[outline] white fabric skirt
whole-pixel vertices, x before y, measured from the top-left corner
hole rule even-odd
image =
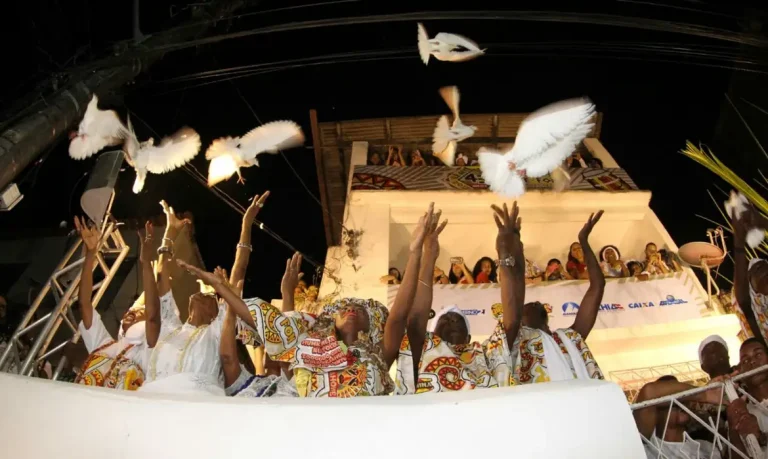
[[[225,396],[225,392],[218,377],[210,374],[194,373],[181,373],[172,375],[153,381],[144,383],[139,390],[143,392],[150,393],[184,394],[197,395],[206,395]]]

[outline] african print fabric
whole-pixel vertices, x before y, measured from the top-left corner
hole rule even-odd
[[[752,309],[764,340],[768,341],[768,296],[761,294],[754,290],[748,276],[749,288]],[[741,325],[741,331],[738,336],[743,340],[754,336],[740,306],[736,300],[736,295],[733,295],[732,303],[735,307],[734,310],[738,318]],[[754,258],[750,261],[748,269],[750,269],[762,259]]]
[[[299,397],[337,397],[344,398],[358,396],[383,395],[392,392],[393,384],[382,359],[379,345],[383,337],[384,324],[388,313],[383,305],[373,300],[344,299],[325,307],[316,320],[312,315],[296,312],[284,314],[270,304],[258,298],[245,299],[256,325],[256,330],[244,323],[238,323],[239,329],[238,337],[246,344],[257,346],[263,345],[271,360],[289,363],[294,372],[294,381]],[[334,314],[349,303],[360,306],[368,313],[370,326],[366,334],[361,332],[356,342],[348,347],[335,337]]]
[[[414,385],[413,356],[407,335],[402,339],[397,364],[395,395],[418,394],[432,392],[442,392],[515,385],[513,363],[502,324],[498,323],[493,335],[481,345],[477,342],[457,345],[450,344],[431,332],[427,331],[419,365],[418,381]]]
[[[520,384],[550,382],[550,377],[545,356],[543,338],[544,331],[523,326],[518,334],[516,347],[518,351],[516,357],[515,369],[514,374]],[[561,338],[561,332],[574,346],[582,360],[591,379],[604,379],[603,374],[582,336],[573,329],[560,329],[551,335],[565,358],[575,378],[577,378],[577,373],[571,356],[565,344]]]
[[[122,335],[118,340],[114,340],[105,327],[98,311],[94,310],[90,328],[86,328],[81,320],[78,328],[86,348],[90,353],[74,383],[86,385],[112,388],[120,390],[137,390],[143,383],[146,377],[143,370],[145,359],[146,341],[141,333],[139,338],[133,339]],[[130,328],[143,327],[144,323],[139,322]]]

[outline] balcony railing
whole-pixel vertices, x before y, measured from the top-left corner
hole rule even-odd
[[[454,191],[487,190],[488,186],[483,181],[479,167],[475,166],[459,167],[435,166],[411,167],[376,166],[355,166],[351,187],[354,190],[407,191]],[[629,191],[638,189],[626,172],[619,168],[610,168],[604,169],[587,168],[583,169],[573,169],[569,172],[571,179],[569,190],[592,191]],[[527,178],[527,188],[533,190],[545,190],[553,188],[553,181],[548,175],[539,179]]]

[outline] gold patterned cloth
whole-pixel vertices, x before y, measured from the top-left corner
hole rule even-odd
[[[327,305],[316,319],[310,314],[296,312],[283,314],[277,308],[258,298],[245,299],[256,325],[256,329],[240,322],[238,336],[244,343],[257,346],[263,344],[266,352],[272,360],[289,363],[294,371],[294,380],[299,397],[339,397],[343,398],[357,396],[384,395],[392,392],[393,384],[382,358],[380,347],[388,311],[382,304],[376,301],[351,298],[342,299],[331,305]],[[360,306],[368,313],[370,327],[367,332],[361,332],[357,341],[348,347],[335,336],[334,315],[350,303]]]
[[[407,334],[402,340],[397,363],[396,384],[396,395],[418,394],[432,392],[444,392],[514,385],[516,383],[512,371],[514,366],[503,328],[499,322],[491,337],[483,343],[475,342],[457,345],[450,344],[431,332],[426,333],[419,366],[418,380],[414,385],[413,356]]]
[[[143,384],[145,377],[143,369],[145,365],[146,342],[143,331],[144,323],[140,322],[132,326],[130,332],[141,331],[140,333],[121,334],[116,341],[105,327],[98,311],[94,310],[90,328],[86,328],[82,320],[79,324],[78,328],[85,346],[89,354],[75,382],[79,384],[112,388],[120,390],[136,390]]]
[[[550,373],[546,356],[544,340],[548,338],[543,331],[524,326],[520,329],[516,343],[517,353],[514,373],[518,383],[523,384],[547,382],[555,380]],[[579,360],[577,364],[583,363],[586,373],[590,379],[604,379],[603,374],[582,336],[572,328],[556,330],[551,336],[573,374],[573,380],[581,377],[574,364],[574,358]],[[569,351],[569,347],[575,351],[576,355]],[[563,338],[571,342],[566,343]]]
[[[764,340],[768,341],[768,296],[758,293],[752,286],[748,276],[749,290],[752,309]],[[733,295],[732,303],[735,307],[734,310],[739,320],[742,329],[738,336],[743,340],[754,336],[745,317],[741,306],[736,300],[736,295]],[[754,265],[762,260],[758,258],[753,258],[749,263],[748,269],[751,269]]]

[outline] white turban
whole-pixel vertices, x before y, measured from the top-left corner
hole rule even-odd
[[[725,340],[721,336],[717,335],[711,335],[706,338],[700,343],[698,351],[700,363],[702,362],[702,352],[707,345],[713,342],[721,343],[728,351],[728,346]]]
[[[436,326],[440,318],[447,313],[453,312],[458,314],[464,319],[467,329],[468,333],[470,333],[470,325],[468,320],[461,309],[456,305],[449,305],[443,307],[435,316],[431,321],[431,322],[428,326],[428,331],[434,332]]]

